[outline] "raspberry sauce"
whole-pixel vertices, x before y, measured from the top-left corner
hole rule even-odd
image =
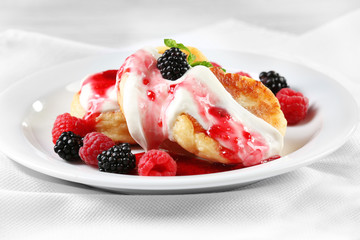
[[[176,176],[184,176],[193,175],[206,174],[215,173],[239,169],[245,167],[241,164],[228,164],[214,163],[203,160],[196,157],[190,156],[179,155],[174,153],[169,153],[174,160],[175,160],[177,165],[177,169]],[[136,161],[136,166],[140,159],[145,153],[135,153]],[[132,174],[137,176],[136,170]]]
[[[222,146],[220,151],[223,157],[227,158],[230,162],[235,163],[243,161],[246,166],[250,160],[249,165],[255,165],[263,158],[262,149],[261,149],[264,145],[261,141],[257,140],[261,138],[255,137],[249,133],[243,125],[239,122],[234,120],[231,116],[226,109],[221,108],[217,107],[209,107],[208,112],[213,118],[214,124],[207,130],[207,134],[214,139],[215,139],[222,143]]]
[[[83,118],[86,119],[93,118],[100,114],[103,110],[104,104],[109,101],[109,96],[114,88],[116,83],[117,70],[109,70],[91,75],[84,80],[80,92],[80,101],[82,104],[82,98],[84,98],[86,103],[86,108],[87,112]]]

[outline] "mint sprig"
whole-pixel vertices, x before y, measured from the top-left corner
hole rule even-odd
[[[194,62],[191,66],[193,67],[198,65],[202,65],[206,67],[213,67],[213,66],[210,62],[204,61],[197,61],[199,62]]]
[[[190,66],[195,61],[196,57],[195,55],[191,53],[189,49],[184,45],[181,43],[177,43],[175,40],[171,39],[164,39],[164,43],[166,46],[171,48],[172,47],[178,48],[182,50],[184,50],[188,52],[188,56],[187,59]]]
[[[188,52],[188,55],[187,60],[190,66],[193,67],[198,65],[202,65],[208,67],[213,67],[213,66],[210,62],[206,61],[199,61],[195,62],[196,58],[197,57],[193,54],[191,52],[186,46],[181,43],[177,43],[175,40],[171,39],[164,39],[164,43],[166,46],[171,48],[172,47],[178,48],[180,49]]]

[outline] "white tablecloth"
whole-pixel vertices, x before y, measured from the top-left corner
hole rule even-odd
[[[0,239],[103,239],[138,238],[142,237],[158,239],[295,239],[360,239],[360,131],[356,130],[349,140],[334,153],[309,166],[232,191],[215,193],[180,195],[144,196],[115,194],[60,180],[35,172],[20,165],[0,153]],[[189,45],[207,48],[217,48],[253,52],[280,57],[308,65],[337,79],[360,101],[360,73],[359,69],[360,57],[360,11],[355,11],[328,24],[299,36],[258,28],[245,23],[230,19],[204,28],[170,37]],[[19,30],[9,30],[0,34],[0,92],[12,83],[32,73],[66,61],[113,51],[112,49],[90,45]],[[161,39],[140,41],[128,47],[133,49],[147,45],[161,45]],[[1,117],[8,117],[5,112]]]

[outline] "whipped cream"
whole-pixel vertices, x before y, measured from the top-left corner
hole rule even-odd
[[[81,85],[79,99],[81,106],[87,111],[85,117],[98,113],[106,112],[111,111],[115,111],[119,110],[119,105],[117,99],[117,92],[115,87],[117,70],[109,70],[102,72],[93,74],[86,77],[82,80]]]
[[[196,66],[187,71],[183,76],[175,81],[170,81],[163,78],[156,66],[159,55],[156,49],[149,48],[140,50],[128,57],[118,73],[117,83],[122,92],[123,102],[123,110],[128,126],[129,132],[138,144],[146,150],[158,148],[165,139],[174,140],[172,129],[178,116],[185,113],[194,118],[202,127],[207,135],[218,141],[222,147],[221,152],[227,163],[242,163],[246,166],[258,164],[263,160],[280,154],[283,146],[283,137],[279,131],[262,119],[257,117],[238,104],[222,85],[209,68],[202,66]],[[126,81],[121,81],[122,74],[127,77]]]

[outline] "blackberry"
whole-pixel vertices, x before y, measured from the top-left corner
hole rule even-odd
[[[54,151],[63,159],[67,161],[79,160],[80,159],[79,152],[80,146],[81,148],[83,144],[82,137],[78,135],[77,135],[70,131],[66,132],[63,132],[59,137],[54,147]]]
[[[261,82],[267,87],[274,93],[274,95],[283,88],[289,88],[289,87],[285,78],[284,77],[279,75],[280,74],[274,71],[269,71],[267,72],[261,72],[259,76]]]
[[[181,77],[190,67],[187,61],[187,55],[184,53],[178,48],[172,47],[164,52],[163,55],[158,58],[157,62],[157,66],[160,71],[163,78],[170,80],[175,80]]]
[[[131,170],[135,168],[136,164],[136,160],[134,155],[131,152],[130,144],[128,143],[121,143],[123,144],[116,145],[98,155],[97,157],[99,170],[103,172],[118,173],[127,173]]]

